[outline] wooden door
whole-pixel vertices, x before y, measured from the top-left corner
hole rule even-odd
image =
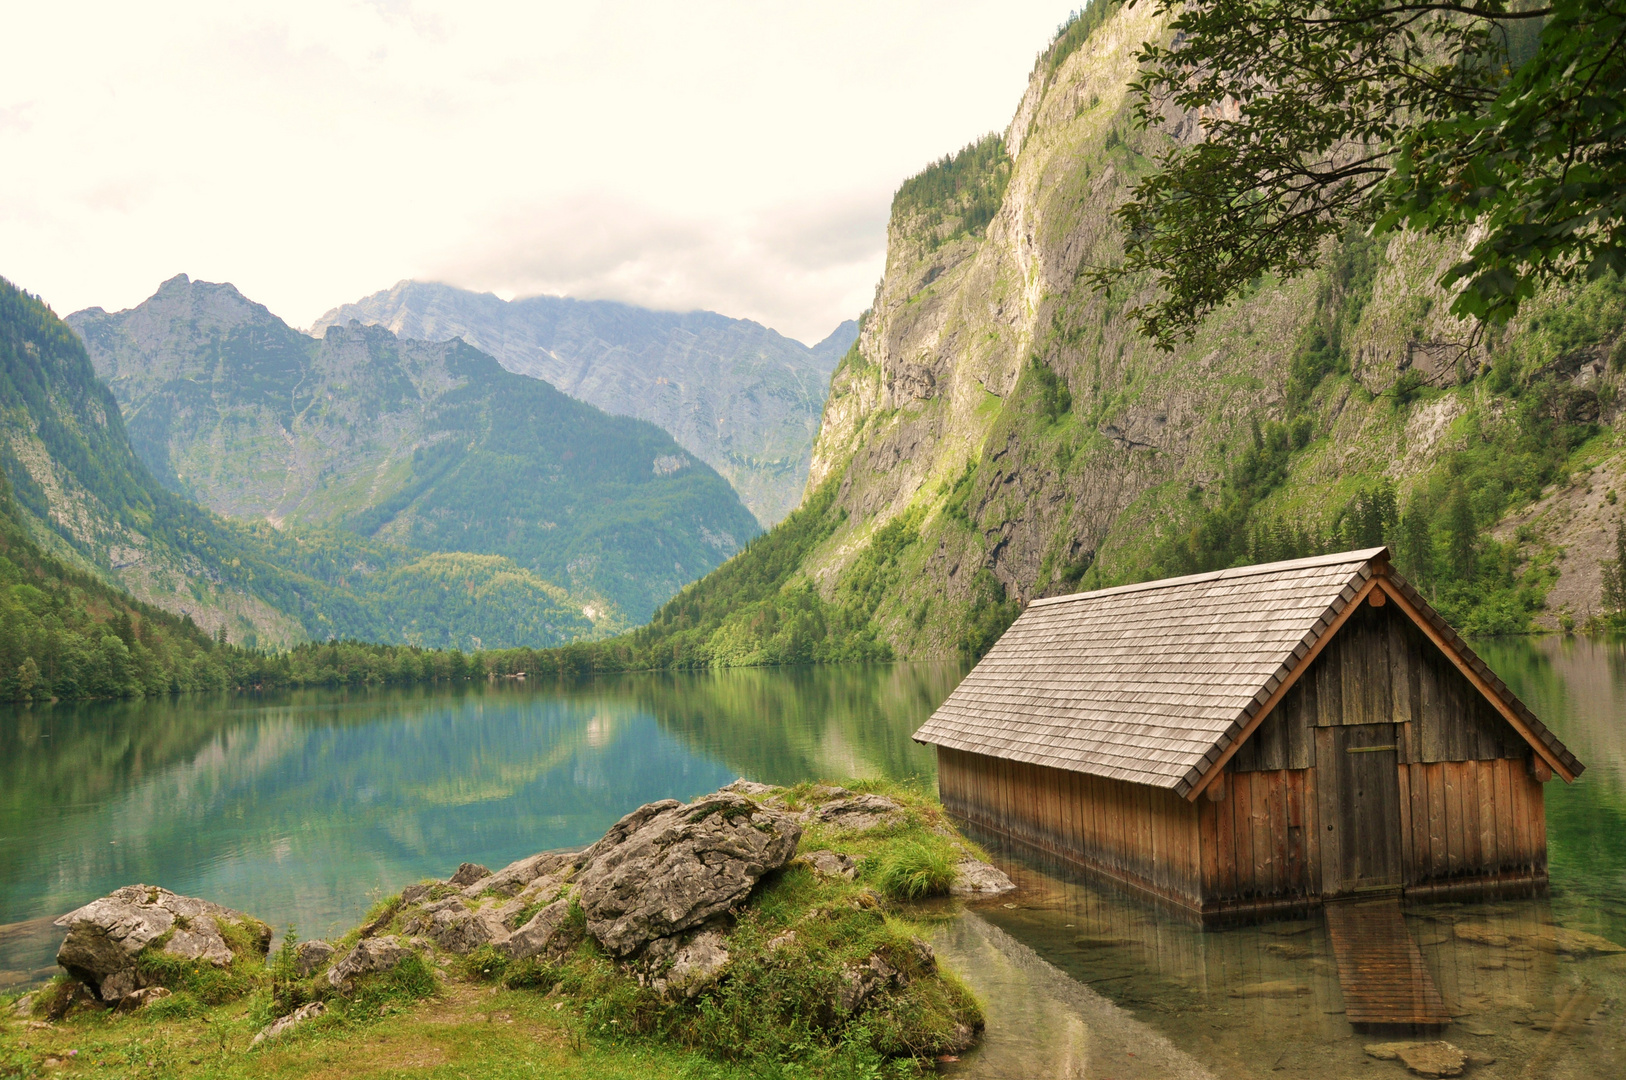
[[[1327,896],[1402,885],[1398,757],[1394,723],[1338,726],[1320,729],[1317,766],[1321,816],[1325,831],[1323,853],[1323,893]]]

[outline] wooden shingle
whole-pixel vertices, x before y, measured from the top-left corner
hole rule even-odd
[[[1382,574],[1438,626],[1464,661],[1481,669],[1484,665],[1409,586],[1388,571],[1386,548],[1375,548],[1035,600],[914,736],[917,741],[955,750],[1189,792],[1297,671],[1374,574]],[[1487,668],[1490,690],[1574,773],[1582,767]]]

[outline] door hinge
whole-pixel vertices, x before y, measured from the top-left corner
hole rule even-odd
[[[1372,752],[1391,751],[1399,749],[1396,744],[1373,746],[1359,747],[1346,747],[1346,753],[1355,753]]]

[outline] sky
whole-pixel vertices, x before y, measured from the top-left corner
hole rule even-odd
[[[887,207],[898,182],[1011,119],[1036,56],[1068,14],[1069,0],[653,3],[285,0],[82,4],[59,0],[9,9],[0,43],[0,275],[41,296],[61,315],[87,306],[133,307],[174,274],[230,283],[296,326],[403,279],[435,280],[510,297],[549,293],[751,318],[811,344],[868,306],[883,268]]]

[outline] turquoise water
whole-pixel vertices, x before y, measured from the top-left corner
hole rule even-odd
[[[820,777],[879,776],[933,780],[933,755],[907,738],[964,673],[960,664],[910,664],[634,676],[562,686],[481,686],[462,690],[199,697],[140,702],[13,708],[0,712],[0,988],[48,976],[57,939],[50,919],[126,883],[142,882],[216,900],[312,937],[352,926],[375,898],[425,876],[446,876],[463,860],[498,866],[541,850],[586,844],[628,810],[648,801],[706,793],[742,775],[779,784]]]
[[[351,927],[374,898],[469,859],[494,867],[535,851],[588,843],[631,807],[662,797],[693,797],[741,775],[779,784],[820,777],[879,776],[934,782],[933,754],[907,737],[964,675],[958,663],[763,670],[617,678],[564,686],[482,686],[463,690],[202,698],[0,711],[0,988],[48,977],[57,938],[49,919],[120,885],[140,881],[218,900],[314,937]],[[986,1048],[950,1070],[967,1077],[1032,1076],[1036,1057],[1059,1063],[1053,1076],[1408,1076],[1398,1062],[1370,1057],[1364,1047],[1390,1037],[1355,1033],[1347,1022],[1320,916],[1205,932],[1091,881],[1012,850],[998,855],[1022,890],[982,905],[941,946],[984,1000],[994,1026]],[[1552,948],[1556,929],[1626,944],[1626,645],[1557,638],[1478,643],[1484,657],[1588,765],[1579,783],[1547,785],[1551,894],[1535,900],[1411,907],[1407,920],[1457,1021],[1440,1036],[1480,1057],[1470,1077],[1597,1077],[1626,1073],[1626,955],[1574,956]]]

